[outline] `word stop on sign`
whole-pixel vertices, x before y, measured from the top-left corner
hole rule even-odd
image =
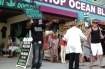
[[[45,0],[45,2],[47,2],[57,4],[62,5],[67,1],[65,0]]]

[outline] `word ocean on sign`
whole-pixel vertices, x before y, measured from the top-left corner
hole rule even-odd
[[[94,13],[105,16],[105,10],[103,8],[97,7],[93,5],[88,4],[83,2],[71,0],[69,0],[69,4],[70,8],[75,8],[82,11],[87,11],[93,13]]]
[[[95,14],[103,16],[105,16],[105,8],[91,4],[83,2],[80,0],[35,0],[36,2],[39,1],[37,2],[42,2],[55,5],[58,6],[64,7],[67,8],[75,10],[77,10],[85,12],[85,11]]]

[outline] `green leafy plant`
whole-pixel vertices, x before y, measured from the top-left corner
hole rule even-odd
[[[14,7],[16,4],[16,2],[14,2],[11,0],[9,1],[11,2],[6,2],[6,5],[10,7]]]
[[[17,29],[15,29],[15,34],[16,32],[15,36],[18,37],[21,35],[22,31],[22,25],[19,25],[19,23]]]
[[[21,41],[23,41],[23,39],[24,37],[20,37],[22,38],[17,38]]]

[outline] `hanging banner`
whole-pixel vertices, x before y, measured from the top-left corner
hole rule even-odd
[[[91,13],[103,16],[105,16],[105,8],[91,4],[84,2],[83,2],[80,0],[33,0],[36,2],[40,2],[54,5],[63,7],[76,10],[83,11],[83,12],[87,11]]]
[[[23,10],[26,15],[32,19],[43,19],[43,16],[40,10],[36,8],[24,8]]]

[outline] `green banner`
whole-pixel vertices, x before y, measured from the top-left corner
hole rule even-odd
[[[31,17],[33,19],[42,19],[43,17],[42,12],[40,10],[40,5],[39,5],[35,3],[30,3],[25,1],[11,0],[0,0],[0,6],[10,8],[18,9],[22,9],[25,13],[26,15]]]

